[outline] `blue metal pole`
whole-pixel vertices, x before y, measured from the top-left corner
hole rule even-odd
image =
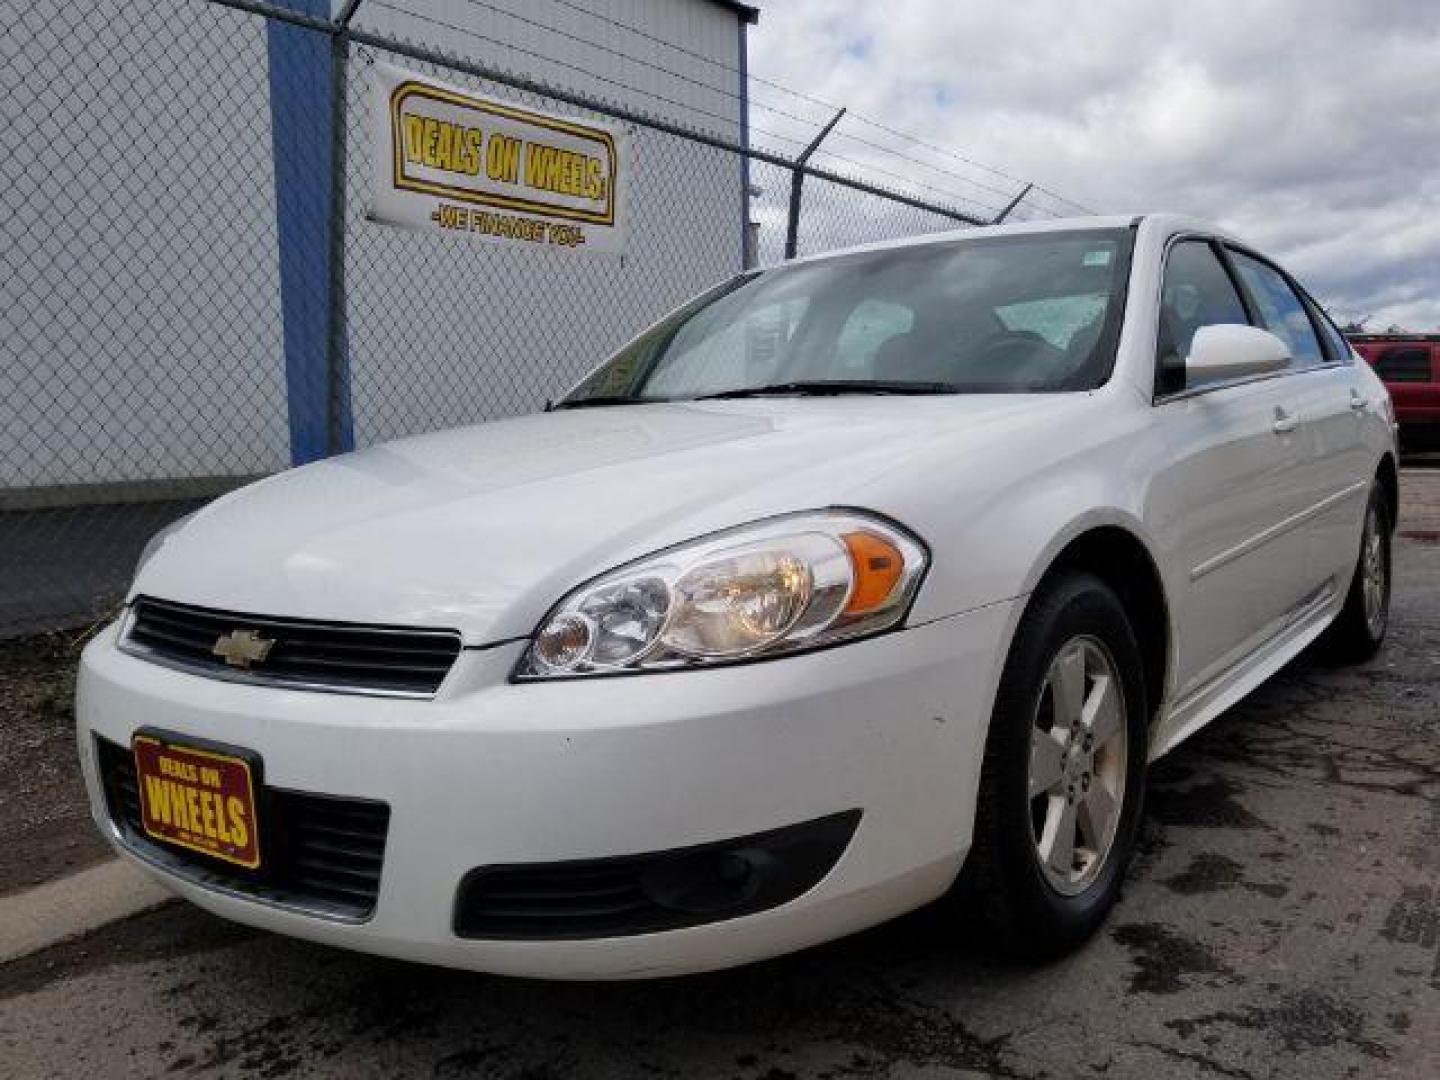
[[[343,318],[343,298],[334,295],[337,285],[332,272],[333,230],[344,230],[334,195],[336,128],[336,95],[345,93],[332,59],[332,35],[273,20],[266,24],[285,367],[292,464],[303,464],[354,446],[343,326],[334,323],[338,313]],[[282,0],[281,6],[300,14],[329,19],[329,0]]]
[[[739,144],[748,151],[750,144],[749,127],[748,61],[747,23],[744,18],[738,18],[738,54]],[[751,253],[750,218],[751,181],[750,160],[748,153],[740,155],[740,193],[741,211],[740,228],[741,270],[748,269],[756,260],[758,253]]]

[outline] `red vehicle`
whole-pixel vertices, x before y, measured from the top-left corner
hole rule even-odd
[[[1390,392],[1399,424],[1402,443],[1413,448],[1440,448],[1440,334],[1354,334],[1349,336],[1352,345],[1374,368]]]

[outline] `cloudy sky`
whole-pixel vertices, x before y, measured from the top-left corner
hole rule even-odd
[[[1440,0],[1091,0],[1083,5],[1057,0],[896,0],[864,4],[831,0],[760,0],[761,20],[750,36],[751,72],[1028,180],[1101,211],[1173,209],[1214,219],[1280,259],[1340,318],[1369,317],[1369,326],[1440,330]],[[827,145],[848,158],[994,205],[1014,182],[847,117]],[[803,126],[775,109],[805,117],[824,115],[822,107],[757,82],[751,116],[756,126],[780,134],[803,134]],[[876,147],[892,147],[931,166],[909,163]],[[973,183],[946,178],[938,169],[962,174]],[[1043,194],[1036,205],[1060,206]]]

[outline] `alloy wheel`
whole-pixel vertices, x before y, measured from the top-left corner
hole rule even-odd
[[[1367,629],[1372,637],[1378,639],[1383,633],[1388,615],[1388,575],[1389,571],[1384,542],[1383,528],[1377,508],[1372,504],[1367,512],[1363,537],[1360,567],[1364,613]]]
[[[1090,886],[1100,874],[1113,847],[1126,794],[1128,729],[1123,687],[1114,661],[1103,642],[1084,634],[1070,639],[1058,650],[1047,671],[1036,705],[1032,724],[1028,786],[1032,837],[1039,866],[1050,885],[1063,895],[1076,895]]]

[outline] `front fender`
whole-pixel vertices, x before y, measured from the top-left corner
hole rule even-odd
[[[1105,526],[1121,528],[1134,535],[1154,558],[1159,551],[1145,516],[1147,478],[1165,448],[1143,414],[1124,413],[1108,438],[1079,448],[1060,439],[1028,451],[998,446],[966,465],[966,476],[949,491],[941,490],[910,500],[911,505],[892,505],[894,516],[915,528],[934,551],[934,561],[912,613],[912,622],[930,621],[1028,594],[1066,546],[1088,531]],[[1028,459],[1029,463],[1018,471],[1015,463]],[[1155,558],[1165,580],[1164,563]]]

